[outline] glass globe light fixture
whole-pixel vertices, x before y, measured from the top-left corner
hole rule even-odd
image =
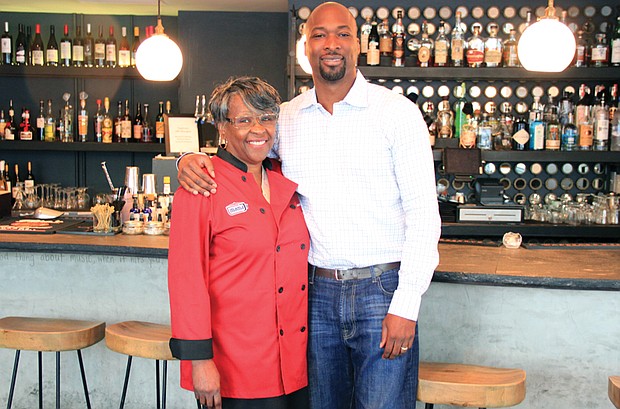
[[[158,8],[157,25],[155,28],[155,33],[141,43],[136,52],[136,67],[143,78],[153,81],[170,81],[175,79],[180,72],[183,65],[183,56],[179,46],[164,33],[164,28],[161,21],[160,10],[160,1],[158,0]]]
[[[576,44],[574,34],[565,24],[561,23],[555,15],[555,9],[553,5],[553,0],[549,0],[544,16],[537,22],[527,27],[523,33],[518,43],[518,53],[519,59],[523,67],[528,71],[551,72],[562,72],[573,60],[576,48]]]
[[[310,75],[312,74],[312,69],[309,61],[305,53],[305,49],[306,37],[304,33],[297,42],[296,47],[296,53],[297,61],[300,66],[304,72]]]

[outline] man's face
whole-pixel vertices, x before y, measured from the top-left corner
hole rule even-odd
[[[357,35],[357,26],[355,21],[348,9],[338,3],[324,3],[315,9],[306,23],[306,54],[311,65],[313,73],[318,73],[323,80],[330,82],[338,81],[348,76],[354,78],[356,74],[356,63],[360,50]],[[314,74],[316,83],[316,74]]]

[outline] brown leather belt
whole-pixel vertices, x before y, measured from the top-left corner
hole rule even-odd
[[[320,277],[331,278],[337,280],[343,280],[364,279],[372,277],[371,272],[371,267],[373,267],[375,277],[379,276],[383,273],[390,270],[397,269],[400,267],[400,262],[393,262],[391,263],[387,263],[375,265],[370,267],[346,269],[329,269],[317,267],[309,264],[309,272],[312,276],[312,271],[314,268],[314,275]]]

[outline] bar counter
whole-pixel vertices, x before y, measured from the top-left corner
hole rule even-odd
[[[620,293],[620,249],[515,249],[440,243],[440,262],[431,285],[424,297],[418,323],[420,331],[420,355],[422,360],[523,368],[527,373],[527,398],[515,408],[608,408],[607,379],[620,369]],[[168,236],[93,236],[58,234],[0,234],[0,291],[2,298],[0,316],[25,315],[100,320],[112,323],[127,320],[141,320],[165,324],[169,322],[167,283],[166,279]],[[108,350],[103,342],[83,351],[93,407],[116,407],[119,403],[126,357]],[[153,362],[135,358],[125,407],[153,407],[155,398]],[[37,398],[29,393],[37,388],[36,354],[23,352],[14,403],[15,408],[33,407]],[[82,407],[83,399],[75,353],[62,353],[63,407]],[[192,394],[178,387],[178,364],[169,365],[168,407],[193,407]],[[44,354],[45,390],[46,405],[54,405],[53,354]],[[0,389],[8,390],[14,352],[0,349]]]

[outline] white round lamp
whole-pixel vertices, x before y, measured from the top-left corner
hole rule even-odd
[[[306,37],[304,33],[297,42],[296,47],[296,53],[297,61],[300,66],[304,72],[310,75],[312,74],[312,69],[309,61],[305,53],[305,49]]]
[[[518,53],[519,59],[524,68],[529,71],[548,72],[560,72],[567,68],[574,58],[576,47],[575,37],[571,30],[564,24],[558,21],[553,4],[553,0],[549,0],[549,5],[545,11],[545,15],[537,22],[526,28],[521,37],[518,44]]]

